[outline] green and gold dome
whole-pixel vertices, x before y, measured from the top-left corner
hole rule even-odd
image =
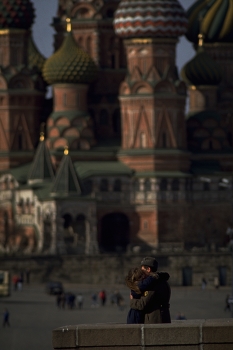
[[[203,38],[199,34],[199,39],[200,41],[198,49],[196,54],[194,58],[184,65],[181,71],[181,76],[184,81],[189,85],[196,85],[194,86],[203,85],[214,86],[219,84],[222,78],[221,73],[220,67],[211,57],[208,53],[206,53],[203,47]]]
[[[186,33],[186,36],[188,40],[194,43],[198,43],[198,34],[203,33],[205,37],[205,43],[218,42],[223,42],[232,43],[233,39],[233,0],[198,0],[187,10],[188,21],[189,19],[188,29]]]
[[[70,30],[65,38],[62,45],[58,51],[57,51],[45,62],[43,70],[43,76],[49,85],[50,84],[62,83],[89,84],[96,78],[97,68],[92,58],[82,49],[78,47]]]

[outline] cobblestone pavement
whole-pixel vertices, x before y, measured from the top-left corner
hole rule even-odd
[[[0,313],[3,319],[4,307],[8,308],[10,315],[10,328],[4,328],[0,324],[0,350],[52,350],[52,329],[66,325],[97,323],[125,323],[128,310],[129,291],[124,285],[111,287],[101,286],[92,286],[73,284],[65,284],[65,290],[70,291],[75,293],[82,292],[84,296],[84,306],[82,310],[57,309],[56,304],[56,298],[45,293],[45,285],[24,285],[22,291],[12,291],[11,297],[5,297],[0,299]],[[197,287],[172,287],[171,310],[171,314],[172,320],[175,320],[177,313],[180,312],[184,313],[188,319],[229,318],[232,314],[228,311],[224,312],[225,301],[226,295],[231,293],[230,287],[221,287],[217,290],[209,286],[204,291]],[[105,306],[92,307],[91,303],[91,296],[93,292],[99,292],[102,288],[106,289],[108,298]],[[115,305],[111,305],[110,300],[111,293],[118,288],[125,300],[125,305],[121,310]]]

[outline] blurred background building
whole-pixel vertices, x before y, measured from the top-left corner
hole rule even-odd
[[[177,0],[160,1],[118,0],[58,0],[58,9],[52,24],[55,30],[53,55],[46,60],[38,50],[30,32],[36,13],[30,0],[2,0],[0,6],[0,251],[4,253],[67,254],[90,254],[116,252],[156,251],[172,247],[179,251],[192,248],[223,249],[227,246],[226,228],[233,226],[232,206],[233,88],[232,82],[233,72],[233,1],[194,1],[187,14]],[[193,43],[197,54],[183,67],[180,78],[176,65],[176,49],[178,38],[183,34]],[[52,87],[53,99],[45,98],[48,85]],[[188,114],[184,107],[189,94]]]

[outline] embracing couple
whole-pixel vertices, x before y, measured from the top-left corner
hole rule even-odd
[[[169,284],[168,285],[169,274],[165,272],[158,272],[158,263],[154,257],[145,257],[141,262],[141,267],[131,268],[125,280],[127,287],[129,287],[131,291],[130,296],[130,309],[127,318],[127,324],[143,323],[147,324],[166,323],[171,323],[170,312],[169,310],[170,304],[169,304],[171,292]]]

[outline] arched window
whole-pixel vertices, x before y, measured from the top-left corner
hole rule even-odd
[[[121,132],[121,118],[120,109],[118,108],[114,111],[113,116],[113,129],[114,133],[115,133],[120,136]]]
[[[120,179],[116,179],[114,183],[113,190],[116,192],[120,192],[121,190],[121,188],[122,184]]]
[[[192,191],[193,187],[193,180],[189,178],[186,178],[185,183],[185,190],[188,191]]]
[[[179,180],[177,179],[173,179],[171,186],[172,191],[179,191]]]
[[[93,186],[92,180],[85,180],[83,184],[83,190],[84,194],[90,194],[92,192]]]
[[[140,184],[139,180],[135,180],[133,184],[135,192],[136,191],[140,191]]]
[[[77,236],[75,238],[75,244],[77,245],[81,245],[85,244],[86,236],[86,219],[84,215],[82,214],[78,214],[80,215],[77,215],[74,226],[74,232]]]
[[[168,187],[167,179],[165,178],[163,179],[161,179],[160,184],[160,191],[167,191],[167,185]]]
[[[63,226],[65,229],[71,226],[72,226],[72,221],[73,223],[72,216],[69,214],[64,214],[63,219],[64,219],[64,223]]]
[[[108,190],[108,180],[106,179],[102,179],[100,183],[100,191],[105,192],[109,191]]]
[[[109,117],[108,113],[106,109],[103,109],[100,111],[99,120],[100,125],[108,125],[109,121]]]
[[[145,191],[150,191],[151,189],[151,183],[150,179],[147,179],[144,184]]]

